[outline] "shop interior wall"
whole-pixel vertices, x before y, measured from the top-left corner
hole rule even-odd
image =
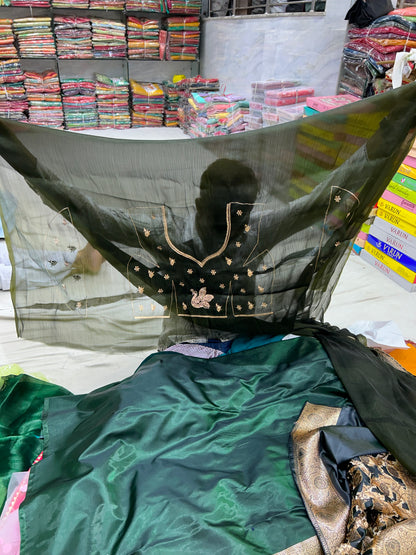
[[[229,17],[204,19],[202,25],[201,61],[200,72],[204,77],[218,77],[225,87],[225,92],[243,94],[249,98],[251,81],[274,79],[298,79],[304,84],[314,87],[317,95],[329,95],[336,94],[347,25],[345,15],[353,2],[349,0],[327,0],[325,14],[280,15],[249,17]]]

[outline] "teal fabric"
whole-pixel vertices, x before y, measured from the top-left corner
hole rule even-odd
[[[70,394],[63,388],[26,375],[20,374],[0,377],[0,510],[0,514],[6,498],[8,484],[12,473],[28,470],[43,448],[43,441],[41,437],[42,415],[45,398],[52,396]]]
[[[320,343],[315,338],[297,338],[207,360],[193,358],[172,352],[152,354],[132,377],[87,395],[60,397],[47,400],[45,418],[45,457],[31,472],[27,498],[21,509],[22,535],[21,555],[74,553],[78,555],[115,554],[222,554],[226,555],[274,553],[315,534],[292,477],[288,454],[290,432],[305,402],[342,407],[351,405],[349,398]]]

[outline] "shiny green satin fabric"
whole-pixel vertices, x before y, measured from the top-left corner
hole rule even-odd
[[[314,338],[297,338],[210,360],[197,359],[171,352],[152,354],[132,377],[87,395],[54,398],[46,401],[44,459],[32,469],[27,497],[21,508],[22,540],[21,554],[129,555],[134,554],[166,555],[179,553],[236,555],[274,553],[315,535],[292,477],[288,453],[290,432],[305,402],[343,407],[351,403],[320,343]]]
[[[43,448],[43,442],[41,438],[42,414],[45,398],[50,396],[63,395],[69,393],[64,388],[22,374],[20,375],[10,375],[0,379],[0,513],[6,498],[8,484],[12,473],[28,470]]]

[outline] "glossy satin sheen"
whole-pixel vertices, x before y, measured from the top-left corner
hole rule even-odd
[[[343,407],[350,402],[319,342],[312,338],[299,338],[209,360],[196,359],[175,353],[160,353],[150,356],[132,377],[88,395],[56,398],[47,401],[45,420],[45,458],[32,469],[27,499],[21,509],[22,535],[22,555],[38,552],[50,554],[139,554],[163,555],[183,553],[196,554],[271,554],[312,536],[314,532],[294,483],[289,464],[288,443],[291,430],[305,402]]]

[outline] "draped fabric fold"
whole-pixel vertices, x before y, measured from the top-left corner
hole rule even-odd
[[[113,140],[36,127],[5,120],[0,120],[0,206],[14,268],[12,290],[18,333],[26,338],[98,349],[125,349],[154,348],[158,340],[161,349],[180,340],[203,339],[237,333],[287,333],[296,321],[322,318],[349,252],[349,244],[409,149],[416,121],[416,87],[411,85],[302,120],[234,136],[172,141]]]

